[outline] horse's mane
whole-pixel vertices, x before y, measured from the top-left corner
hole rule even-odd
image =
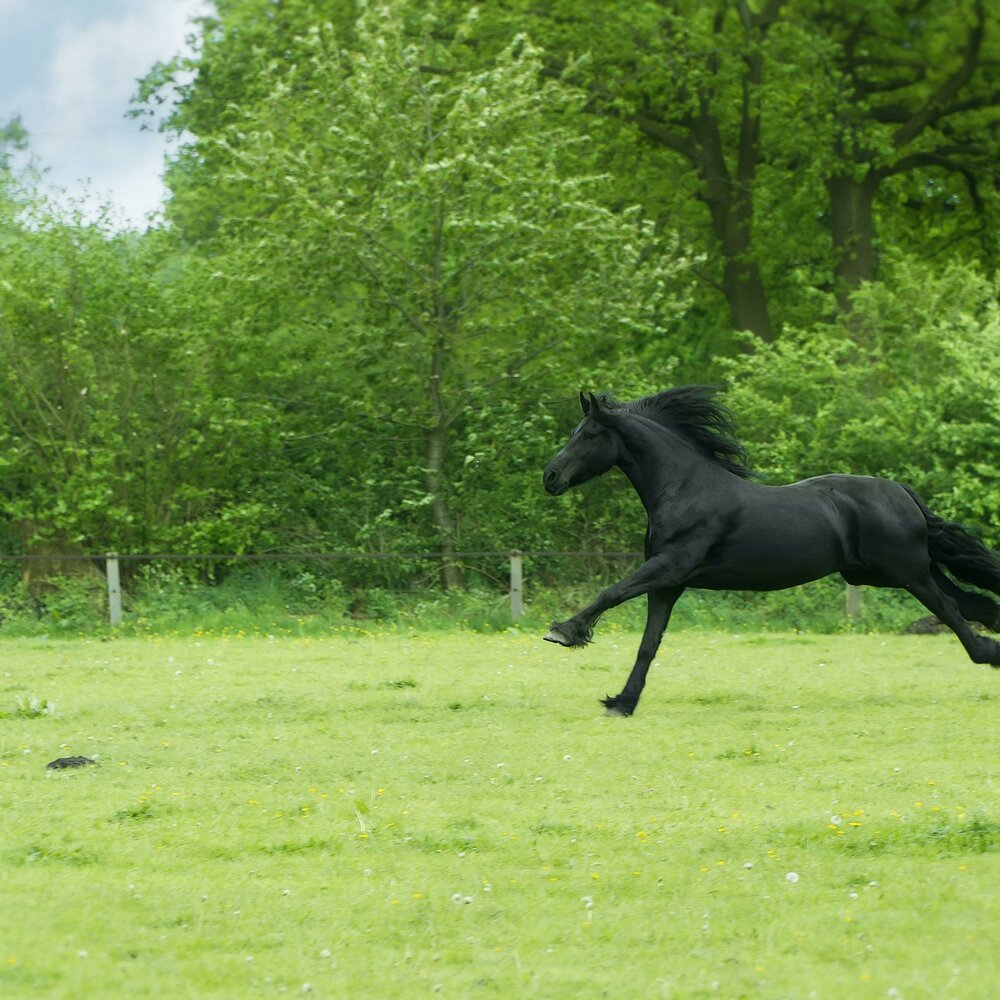
[[[748,457],[746,449],[737,439],[734,419],[728,408],[716,400],[717,391],[713,386],[692,385],[668,389],[634,401],[616,401],[604,392],[599,397],[610,410],[643,416],[683,437],[702,454],[720,464],[728,471],[742,478],[750,478],[754,475],[747,464]]]

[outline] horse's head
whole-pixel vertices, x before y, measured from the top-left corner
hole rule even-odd
[[[606,472],[619,461],[621,444],[620,436],[612,429],[613,416],[601,399],[593,394],[586,395],[580,392],[580,402],[584,417],[574,430],[566,444],[549,463],[543,474],[543,485],[548,493],[555,496],[560,495],[570,488]]]

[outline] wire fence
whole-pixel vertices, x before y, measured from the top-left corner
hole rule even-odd
[[[0,561],[30,564],[35,563],[88,562],[101,568],[107,582],[108,621],[113,628],[122,622],[121,564],[131,562],[196,562],[219,563],[258,562],[321,562],[325,563],[394,560],[424,560],[459,566],[470,561],[487,559],[506,560],[509,573],[509,599],[511,620],[517,622],[524,614],[524,559],[572,559],[641,561],[643,557],[639,552],[482,550],[445,553],[435,552],[394,552],[260,553],[122,553],[112,552],[97,554],[72,553],[68,554],[0,554]]]

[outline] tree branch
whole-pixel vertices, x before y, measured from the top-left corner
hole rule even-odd
[[[984,33],[984,16],[982,0],[976,0],[974,7],[976,14],[976,22],[970,30],[965,45],[961,65],[931,96],[923,106],[893,135],[893,142],[898,149],[906,146],[928,126],[950,111],[948,105],[973,76],[979,59]]]
[[[978,182],[975,170],[970,166],[954,160],[940,152],[930,152],[914,154],[903,158],[884,172],[886,176],[905,172],[918,167],[938,167],[960,175],[964,178],[971,200],[977,211],[981,212],[985,209],[985,204],[978,190]]]
[[[694,164],[696,160],[696,151],[694,143],[680,134],[672,130],[662,123],[640,112],[636,112],[630,117],[643,134],[660,144],[680,154]]]
[[[383,277],[371,265],[361,253],[356,253],[355,257],[362,268],[384,293],[388,301],[421,336],[428,336],[429,332],[421,321],[391,289]]]

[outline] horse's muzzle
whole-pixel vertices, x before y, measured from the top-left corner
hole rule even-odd
[[[568,489],[568,485],[556,471],[550,468],[543,473],[542,479],[545,490],[552,496],[559,496]]]

